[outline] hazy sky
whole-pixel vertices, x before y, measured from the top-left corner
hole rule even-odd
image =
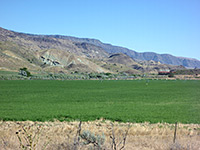
[[[177,56],[196,58],[200,60],[200,0],[54,0],[0,0],[0,26],[7,29],[22,32],[40,34],[58,34],[89,38],[95,38],[100,40],[103,42],[125,47],[132,49],[138,52],[145,52],[150,51],[160,53],[168,53]]]

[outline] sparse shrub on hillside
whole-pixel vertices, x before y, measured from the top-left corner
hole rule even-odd
[[[172,72],[170,72],[168,76],[169,77],[171,78],[174,77],[174,73]]]
[[[109,76],[113,74],[110,73],[105,73],[105,75]]]
[[[78,71],[74,71],[74,74],[78,74],[79,72]]]
[[[102,75],[98,74],[96,77],[99,79],[102,78]]]

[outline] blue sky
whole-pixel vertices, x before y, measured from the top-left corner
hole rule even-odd
[[[161,54],[168,53],[177,56],[196,58],[200,60],[200,0],[57,0],[55,1],[51,0],[1,0],[0,11],[0,26],[7,29],[21,32],[39,34],[57,34],[74,36],[78,37],[93,38],[99,39],[103,42],[125,47],[132,49],[138,52],[156,52]]]

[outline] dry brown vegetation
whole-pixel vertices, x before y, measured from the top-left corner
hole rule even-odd
[[[105,142],[101,149],[113,149],[113,140],[111,137],[115,136],[116,149],[120,149],[123,145],[125,134],[127,130],[128,132],[125,143],[124,149],[129,150],[135,149],[152,150],[156,149],[159,150],[165,150],[169,149],[173,150],[180,149],[185,149],[198,150],[200,147],[200,124],[178,124],[176,140],[175,144],[173,142],[175,126],[174,124],[162,123],[153,124],[145,123],[125,123],[111,122],[103,119],[98,121],[86,122],[82,122],[81,129],[81,134],[85,131],[89,131],[95,135],[105,135]],[[0,149],[10,150],[15,149],[23,149],[22,143],[26,147],[28,147],[26,144],[31,141],[32,147],[39,150],[42,149],[54,150],[57,149],[75,149],[75,145],[78,150],[79,149],[94,149],[93,143],[85,145],[82,143],[85,141],[79,138],[79,144],[74,144],[77,137],[77,132],[79,128],[79,122],[61,122],[57,121],[51,122],[38,122],[26,121],[22,122],[6,121],[0,121]],[[21,145],[20,143],[19,136],[21,139]]]

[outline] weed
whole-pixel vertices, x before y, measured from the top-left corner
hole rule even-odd
[[[130,123],[127,128],[124,132],[122,136],[121,142],[120,139],[118,143],[117,142],[116,138],[117,138],[114,131],[114,125],[112,124],[111,123],[112,127],[112,135],[110,136],[111,140],[111,146],[112,150],[121,150],[125,148],[126,141],[128,134],[128,132],[130,128]]]
[[[41,126],[36,126],[36,131],[34,130],[34,126],[32,125],[28,125],[30,126],[22,126],[21,129],[16,132],[17,137],[20,144],[20,148],[23,150],[35,150],[37,149],[37,145],[40,137],[41,131]],[[43,150],[47,147],[48,143],[48,142],[43,145],[42,150]],[[47,139],[49,138],[47,137],[46,137]]]

